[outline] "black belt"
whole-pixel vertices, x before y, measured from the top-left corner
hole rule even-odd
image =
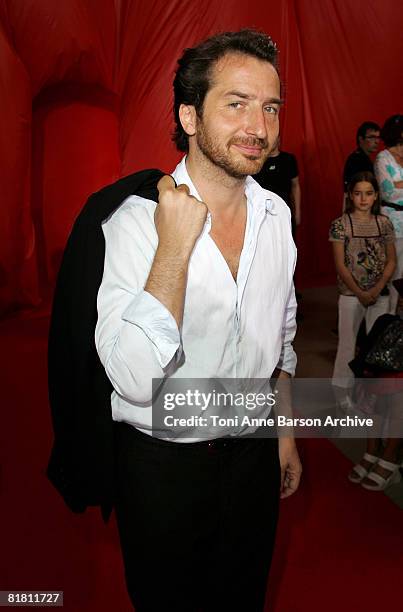
[[[146,434],[129,424],[124,422],[116,422],[115,427],[121,436],[129,436],[136,439],[147,446],[162,447],[178,450],[191,451],[196,452],[198,451],[212,453],[218,452],[223,450],[227,451],[238,445],[254,438],[249,436],[235,436],[210,439],[195,442],[185,443],[177,442],[173,440],[162,440],[157,437]]]
[[[398,205],[393,203],[382,201],[382,206],[387,207],[389,207],[399,212],[403,212],[403,206]]]

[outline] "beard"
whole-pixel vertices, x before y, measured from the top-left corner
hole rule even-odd
[[[259,172],[270,153],[271,149],[269,148],[267,139],[261,139],[254,137],[234,137],[225,145],[216,140],[205,126],[202,119],[197,118],[196,142],[200,150],[211,163],[225,171],[227,175],[237,179],[244,179],[246,176],[255,174]],[[264,154],[259,156],[243,154],[239,152],[238,156],[231,153],[231,146],[236,144],[261,148]]]

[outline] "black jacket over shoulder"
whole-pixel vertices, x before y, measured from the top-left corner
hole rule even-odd
[[[163,173],[158,170],[145,170],[126,177],[90,196],[86,204],[76,220],[66,247],[56,285],[50,327],[48,351],[49,395],[54,432],[54,441],[47,472],[49,479],[60,493],[70,509],[75,512],[84,512],[87,506],[100,506],[105,520],[109,517],[113,504],[114,446],[114,432],[110,401],[112,386],[99,359],[95,345],[95,330],[97,319],[97,296],[104,270],[105,242],[101,225],[120,205],[128,196],[134,194],[157,201],[157,184]]]

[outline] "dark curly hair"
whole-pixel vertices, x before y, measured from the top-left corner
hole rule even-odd
[[[386,120],[382,128],[381,133],[381,137],[384,142],[386,147],[391,147],[403,142],[403,115],[393,115]]]
[[[183,129],[179,117],[179,109],[181,104],[194,106],[198,117],[202,115],[204,99],[211,85],[211,76],[212,70],[217,61],[228,53],[240,53],[252,56],[270,63],[278,72],[278,65],[277,60],[278,54],[276,46],[270,37],[264,33],[251,29],[243,29],[236,32],[226,32],[215,35],[202,42],[198,46],[186,49],[178,62],[178,66],[173,84],[174,92],[174,116],[176,127],[172,139],[175,143],[178,150],[187,152],[189,148],[188,136]]]

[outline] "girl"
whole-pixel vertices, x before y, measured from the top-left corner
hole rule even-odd
[[[342,394],[348,395],[348,391],[353,386],[354,376],[348,364],[355,357],[356,338],[362,319],[365,318],[366,330],[368,334],[377,317],[389,311],[389,292],[387,284],[393,274],[396,264],[395,239],[393,227],[388,218],[380,213],[379,191],[377,182],[373,174],[367,171],[355,174],[349,185],[345,213],[331,224],[329,239],[332,243],[336,270],[338,275],[339,299],[339,341],[333,374],[333,385],[341,388]]]

